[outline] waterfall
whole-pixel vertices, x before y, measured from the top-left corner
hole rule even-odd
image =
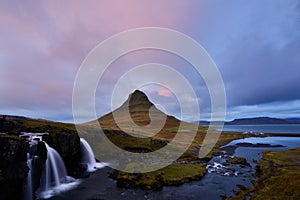
[[[29,141],[30,147],[29,153],[27,155],[27,162],[29,169],[27,179],[26,188],[23,195],[23,199],[27,200],[40,199],[46,199],[65,191],[75,188],[81,181],[67,175],[67,171],[63,160],[57,151],[53,148],[49,146],[46,142],[42,140],[43,136],[48,133],[21,133],[20,137]],[[42,142],[43,142],[47,151],[47,158],[41,158],[38,154],[37,149],[37,145]],[[94,159],[94,164],[97,168],[98,165]],[[92,162],[91,159],[88,163]]]
[[[50,188],[59,186],[61,183],[65,182],[65,180],[67,176],[67,172],[63,161],[61,157],[57,152],[56,150],[52,148],[46,143],[45,144],[47,151],[47,158],[45,166],[46,167],[45,174],[46,176],[44,180],[45,182],[44,181],[45,190],[49,190]]]
[[[98,169],[105,167],[106,165],[107,164],[103,163],[96,162],[96,160],[93,152],[92,149],[86,140],[82,138],[80,138],[80,142],[82,158],[81,162],[85,164],[87,164],[87,170],[88,172],[92,172]]]
[[[45,165],[44,171],[40,182],[40,186],[38,190],[37,191],[37,195],[39,198],[46,199],[58,194],[59,193],[73,188],[79,184],[80,183],[73,178],[69,176],[67,176],[67,171],[63,161],[61,157],[57,151],[51,147],[45,142],[44,141],[47,151],[47,159]]]
[[[33,195],[32,180],[32,167],[31,162],[32,164],[32,158],[31,160],[30,155],[28,152],[27,157],[27,163],[29,167],[29,171],[27,177],[26,186],[25,197],[24,195],[25,200],[31,200],[33,199]]]

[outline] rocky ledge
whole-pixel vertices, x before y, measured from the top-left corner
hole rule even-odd
[[[16,136],[0,135],[0,199],[20,199],[22,194],[23,187],[25,186],[27,174],[28,174],[29,168],[27,164],[27,154],[29,147],[28,143],[20,139]]]

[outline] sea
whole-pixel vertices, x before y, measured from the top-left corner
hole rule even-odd
[[[253,132],[272,133],[293,134],[300,134],[300,124],[261,124],[259,125],[224,125],[222,131],[227,132]]]

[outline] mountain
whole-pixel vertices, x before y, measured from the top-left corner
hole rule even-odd
[[[180,124],[185,127],[196,126],[189,123],[181,121],[172,116],[166,114],[158,109],[148,98],[142,91],[136,90],[128,96],[128,98],[120,107],[113,111],[99,118],[98,121],[92,121],[85,124],[93,126],[99,122],[102,129],[109,130],[122,130],[131,132],[139,134],[143,134],[152,130],[155,132],[159,127],[163,127],[162,130],[164,133],[163,137],[167,137],[168,133],[173,133],[176,131]],[[116,115],[118,118],[118,125],[115,120],[115,119]],[[171,138],[175,135],[169,134]],[[152,126],[148,126],[151,122]],[[151,118],[149,117],[151,112]],[[134,123],[133,125],[132,120]]]
[[[290,122],[296,123],[300,123],[300,118],[286,118],[285,120],[289,121]]]
[[[292,124],[294,123],[290,121],[285,119],[272,118],[268,117],[259,117],[255,118],[247,118],[235,119],[232,121],[224,123],[227,125],[248,125],[265,124]]]
[[[204,126],[208,126],[210,123],[210,121],[200,120],[202,121],[195,121],[191,122],[191,123]]]

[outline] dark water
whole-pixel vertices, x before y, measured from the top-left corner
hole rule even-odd
[[[223,131],[242,132],[255,132],[274,133],[280,133],[293,134],[300,133],[300,124],[266,124],[264,125],[226,125],[223,127]]]
[[[82,180],[82,184],[73,190],[52,198],[56,200],[77,199],[83,200],[86,199],[139,199],[166,200],[170,199],[175,200],[197,200],[201,199],[220,200],[222,195],[233,196],[239,189],[237,185],[252,186],[251,180],[254,180],[255,166],[258,164],[253,160],[259,160],[262,156],[262,152],[265,150],[271,150],[280,151],[298,147],[300,147],[300,137],[271,137],[257,138],[253,137],[233,141],[223,147],[233,147],[236,149],[231,153],[225,153],[222,155],[213,157],[207,166],[208,172],[201,180],[188,183],[178,186],[166,186],[160,191],[148,191],[137,189],[129,189],[119,188],[116,186],[116,182],[108,178],[107,172],[112,171],[109,168],[101,169],[92,174],[89,178]],[[244,157],[251,166],[231,165],[233,164],[227,165],[224,164],[229,157],[236,157],[234,156]],[[258,146],[248,147],[240,146],[241,143],[263,144],[278,145],[271,147],[264,147]]]
[[[239,143],[245,143],[260,144],[281,145],[284,147],[263,147],[265,148],[257,147],[239,147],[235,150],[234,155],[235,156],[243,157],[247,159],[248,162],[252,165],[254,164],[252,160],[259,160],[261,159],[263,154],[261,153],[265,150],[280,151],[282,151],[294,148],[300,147],[300,137],[266,137],[262,138],[250,137],[252,138],[248,138],[236,140],[233,141],[227,145],[225,146],[235,145]]]

